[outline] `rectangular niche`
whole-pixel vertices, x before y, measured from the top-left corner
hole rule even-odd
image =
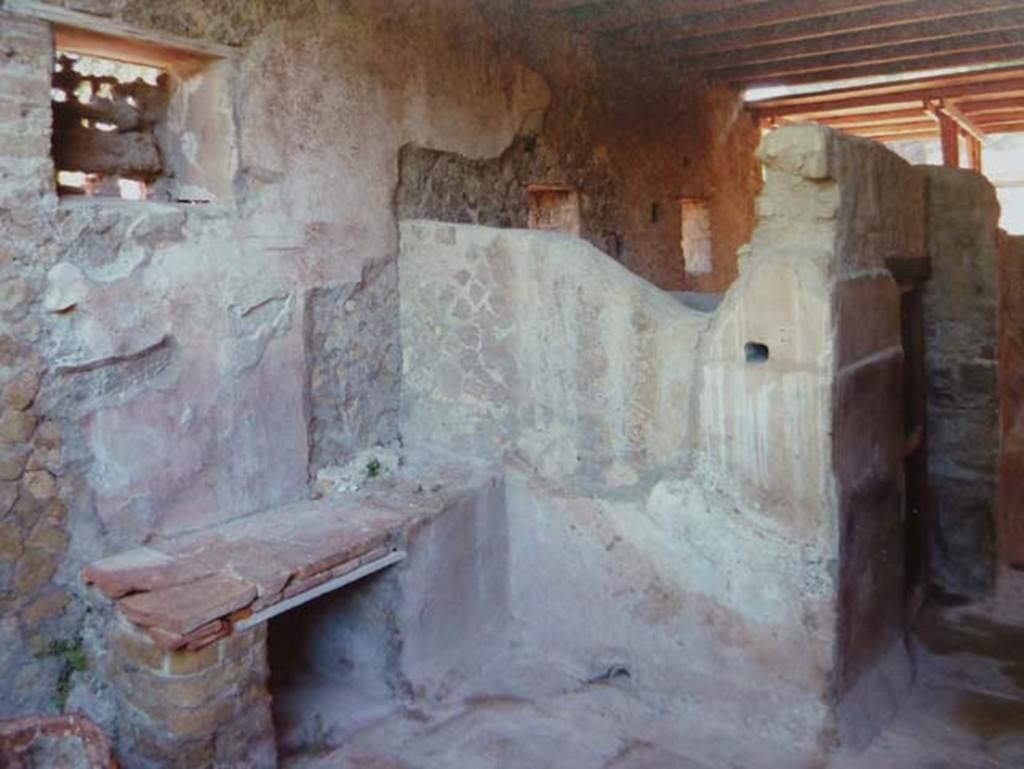
[[[695,197],[685,197],[680,200],[681,210],[681,247],[686,273],[695,275],[706,274],[713,271],[712,243],[709,201],[705,198]]]
[[[101,30],[68,25],[64,22],[54,24],[54,56],[51,97],[53,113],[52,149],[58,193],[66,197],[77,196],[198,203],[222,201],[229,197],[237,163],[227,82],[228,66],[223,45],[215,53],[172,46],[160,41],[140,39],[140,33],[128,30],[123,38]],[[62,17],[73,13],[57,8]]]
[[[529,204],[528,223],[529,229],[560,232],[579,237],[581,232],[580,200],[577,190],[566,186],[532,185],[528,187]]]

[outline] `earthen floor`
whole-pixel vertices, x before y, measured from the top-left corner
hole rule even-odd
[[[707,715],[697,703],[688,709],[669,712],[642,700],[642,694],[629,691],[629,681],[595,683],[557,696],[533,699],[475,697],[441,710],[379,713],[338,745],[326,745],[282,759],[285,769],[698,769],[1012,769],[1024,766],[1024,620],[1019,585],[1001,600],[969,608],[930,607],[922,613],[912,645],[917,679],[890,727],[861,752],[823,755],[770,743]]]

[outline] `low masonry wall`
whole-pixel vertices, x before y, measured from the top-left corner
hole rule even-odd
[[[536,652],[585,677],[610,660],[624,659],[649,689],[677,699],[703,681],[782,692],[794,717],[782,729],[783,739],[827,739],[837,726],[848,736],[867,734],[894,706],[892,693],[910,674],[901,647],[903,558],[899,528],[902,473],[901,350],[898,288],[884,265],[889,258],[924,258],[924,181],[920,173],[881,146],[812,126],[781,129],[765,138],[759,154],[768,172],[751,246],[741,253],[739,278],[713,314],[696,312],[627,272],[581,240],[553,234],[413,220],[401,223],[402,433],[409,445],[442,445],[451,451],[509,458],[522,466],[523,480],[510,484],[511,601],[525,647],[537,639]],[[662,663],[681,654],[679,667]]]
[[[105,672],[115,689],[118,712],[118,741],[121,755],[132,757],[128,766],[179,767],[234,766],[258,769],[277,767],[277,757],[267,682],[268,674],[265,625],[221,640],[196,651],[184,650],[167,651],[141,630],[121,620],[110,628],[104,660]]]

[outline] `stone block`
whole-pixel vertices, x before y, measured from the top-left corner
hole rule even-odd
[[[23,609],[21,615],[24,621],[33,626],[54,618],[62,614],[70,602],[70,598],[67,592],[58,589],[44,594],[34,600]]]
[[[92,720],[80,713],[59,716],[32,716],[0,721],[0,761],[5,766],[63,769],[67,767],[87,767],[91,769],[116,769],[118,763],[114,758],[108,738]],[[0,14],[0,24],[4,15]]]
[[[934,534],[933,578],[950,594],[979,598],[992,588],[995,576],[995,554],[996,550],[994,480],[985,486],[977,481],[967,482],[961,477],[949,476],[933,473],[930,480],[930,495],[933,514],[937,529]]]
[[[264,647],[267,635],[267,625],[263,623],[247,630],[234,633],[219,643],[220,655],[220,660],[225,662],[249,658],[254,650]]]
[[[0,481],[0,516],[3,516],[10,512],[18,499],[19,483],[12,481]]]
[[[21,532],[19,528],[11,523],[5,522],[0,524],[0,562],[5,562],[9,563],[14,561],[20,556],[24,549]]]
[[[37,549],[26,550],[19,560],[16,566],[14,584],[15,590],[22,596],[32,596],[48,584],[55,574],[58,566],[58,557],[53,554]]]
[[[31,439],[38,420],[33,414],[25,412],[12,408],[5,408],[0,416],[0,443],[26,443]]]
[[[3,387],[0,402],[3,406],[22,411],[26,410],[32,403],[38,391],[40,378],[38,373],[31,371],[24,371],[16,376]]]
[[[31,447],[23,445],[0,445],[0,481],[16,481],[21,477],[31,453]]]
[[[238,688],[247,682],[254,671],[247,660],[217,666],[191,676],[164,676],[149,669],[130,670],[125,668],[115,669],[112,678],[133,704],[154,718],[158,718],[170,709],[189,710],[203,706],[219,698],[230,700]]]
[[[169,669],[168,662],[176,655],[170,655],[151,640],[148,636],[125,624],[115,623],[108,636],[109,649],[119,665],[125,662],[156,672],[163,672]],[[216,663],[215,659],[195,668],[202,669]],[[195,653],[196,658],[202,653]]]
[[[58,486],[55,478],[48,470],[35,470],[25,473],[22,482],[23,489],[36,500],[43,501],[51,499],[58,495]]]
[[[155,627],[174,633],[187,634],[252,602],[256,596],[256,587],[250,583],[220,575],[214,575],[190,583],[127,596],[119,601],[119,609],[133,622],[148,627]]]
[[[228,697],[220,697],[200,707],[188,709],[158,706],[154,709],[159,712],[150,714],[173,736],[187,738],[209,735],[215,732],[219,725],[227,723],[236,713],[241,704]]]
[[[166,669],[169,674],[178,675],[191,675],[203,672],[219,664],[221,659],[221,644],[226,643],[223,640],[215,644],[196,650],[179,650],[166,653]]]
[[[832,168],[831,161],[831,130],[821,126],[808,124],[788,127],[784,130],[774,131],[765,136],[757,152],[759,160],[770,169],[818,181],[831,178]]]
[[[69,536],[66,530],[60,525],[50,525],[48,521],[37,527],[26,540],[26,546],[56,555],[63,555],[67,549],[69,542]]]
[[[215,570],[191,560],[180,559],[147,547],[139,547],[95,562],[83,569],[83,578],[87,584],[93,584],[108,597],[117,598],[133,592],[144,591],[191,583],[213,574]]]

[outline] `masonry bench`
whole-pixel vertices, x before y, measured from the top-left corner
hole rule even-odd
[[[301,502],[251,515],[196,532],[160,539],[90,564],[83,572],[84,580],[115,601],[118,611],[166,650],[198,650],[237,631],[247,629],[289,609],[401,561],[405,556],[404,544],[410,531],[442,510],[446,501],[438,483],[428,492],[422,485],[396,479],[383,482],[373,492],[349,494]]]

